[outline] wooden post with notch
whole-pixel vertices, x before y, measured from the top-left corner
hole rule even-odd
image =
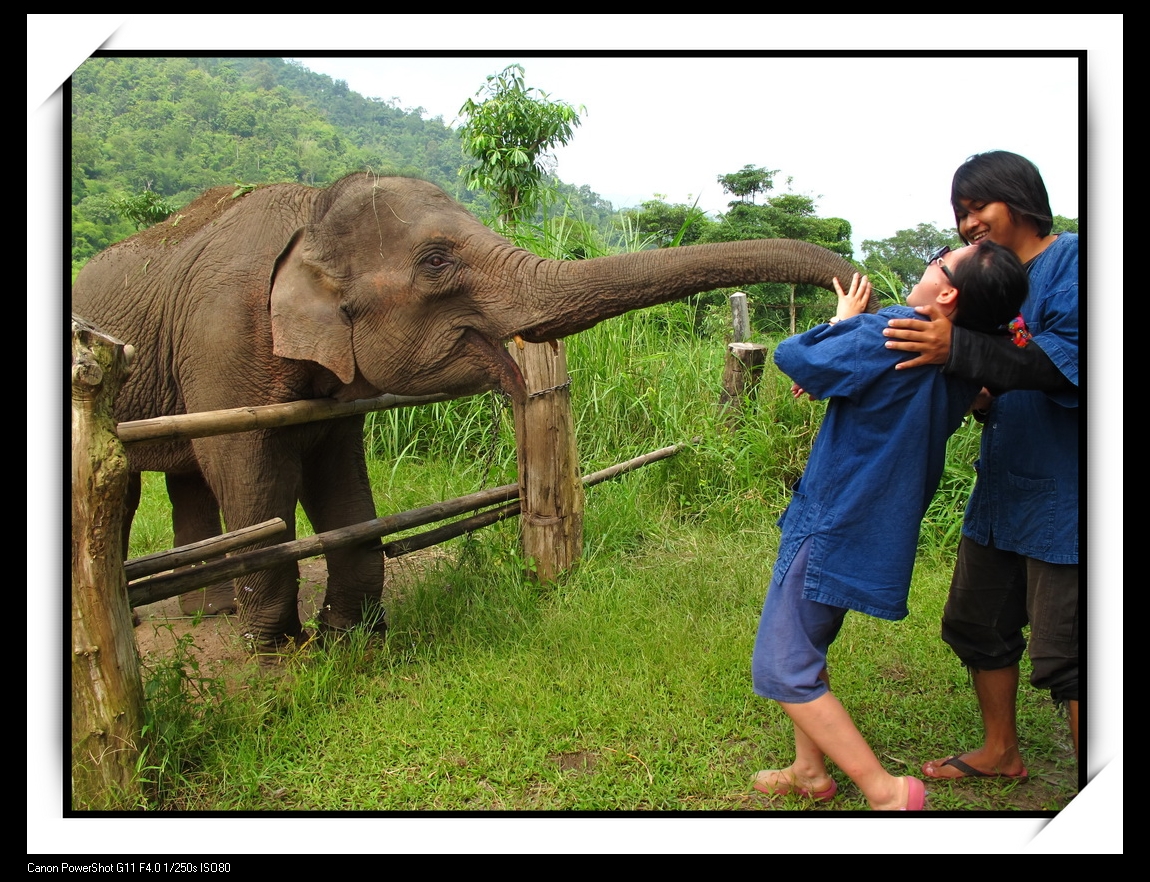
[[[579,561],[583,542],[584,489],[579,473],[577,448],[564,345],[560,339],[554,345],[525,343],[521,349],[513,343],[510,350],[522,372],[527,390],[526,403],[514,406],[521,511],[520,520],[522,550],[525,561],[531,562],[534,575],[541,582],[554,581],[562,572],[572,570]]]
[[[121,530],[128,469],[124,448],[116,434],[112,402],[128,373],[133,353],[131,348],[73,316],[71,385],[72,559],[71,697],[72,809],[79,810],[136,809],[142,804],[142,789],[136,770],[143,749],[144,697],[123,565]]]
[[[727,348],[720,398],[720,408],[728,416],[728,421],[732,426],[736,424],[741,413],[743,401],[754,397],[766,360],[766,347],[761,344],[745,342],[750,335],[750,325],[746,294],[737,292],[730,297],[733,316],[733,340]]]

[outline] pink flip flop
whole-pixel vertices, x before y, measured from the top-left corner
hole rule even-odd
[[[908,796],[906,805],[899,811],[920,811],[924,810],[925,804],[925,784],[920,780],[913,777],[907,777],[908,789]]]

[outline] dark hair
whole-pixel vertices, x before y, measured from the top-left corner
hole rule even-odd
[[[955,325],[977,331],[992,332],[1006,325],[1017,316],[1028,293],[1028,274],[1017,256],[1008,248],[984,238],[978,245],[972,247],[968,256],[957,262],[952,269],[953,283],[959,292],[954,319]]]
[[[1049,235],[1052,227],[1052,216],[1047,191],[1038,168],[1028,159],[1008,151],[991,151],[969,157],[956,171],[952,179],[951,202],[957,225],[959,216],[965,212],[958,200],[964,199],[974,202],[1004,202],[1015,218],[1027,218],[1036,224],[1039,238]]]

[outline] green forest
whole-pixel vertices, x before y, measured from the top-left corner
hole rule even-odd
[[[467,190],[459,171],[468,163],[456,133],[439,117],[424,120],[418,108],[400,108],[390,101],[364,97],[348,89],[347,84],[278,58],[207,58],[93,57],[80,66],[70,80],[72,136],[70,166],[73,276],[89,257],[137,230],[129,209],[136,199],[177,210],[208,187],[285,182],[325,185],[357,169],[412,176],[432,181],[483,217],[489,205],[485,194]],[[585,187],[576,188],[554,181],[555,188],[583,219],[600,227],[610,223],[611,205]]]

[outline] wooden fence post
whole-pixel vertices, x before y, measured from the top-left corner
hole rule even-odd
[[[72,318],[72,632],[71,637],[72,809],[132,809],[142,805],[142,789],[136,770],[142,750],[144,703],[138,656],[123,569],[121,528],[128,473],[126,455],[114,429],[113,400],[128,373],[132,355],[131,347],[107,336],[80,319]]]
[[[585,492],[580,477],[564,344],[560,339],[554,345],[525,343],[521,350],[513,344],[511,351],[524,377],[528,396],[524,405],[514,405],[521,512],[521,545],[524,559],[534,562],[534,576],[540,581],[553,581],[563,572],[574,568],[581,557]]]
[[[730,296],[733,318],[733,342],[728,345],[724,368],[720,398],[720,409],[727,414],[729,424],[737,424],[743,400],[754,396],[766,359],[766,347],[761,344],[744,342],[750,335],[750,324],[746,293],[736,292]]]
[[[744,292],[734,292],[729,298],[732,310],[733,333],[732,342],[743,342],[748,340],[750,336],[750,328],[749,311],[747,296]]]

